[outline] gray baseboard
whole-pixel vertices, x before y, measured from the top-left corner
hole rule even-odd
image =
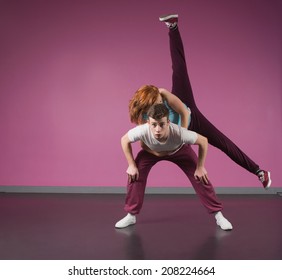
[[[58,186],[58,187],[51,186],[0,186],[0,193],[64,193],[90,194],[126,194],[126,187],[78,187]],[[242,187],[215,187],[216,194],[272,194],[270,195],[277,194],[282,195],[282,187],[269,188],[268,191],[262,188]],[[194,188],[190,187],[187,188],[183,187],[147,187],[146,193],[151,194],[195,194]]]

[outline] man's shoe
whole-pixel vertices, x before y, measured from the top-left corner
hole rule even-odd
[[[223,230],[227,231],[228,230],[232,230],[233,228],[232,224],[226,219],[220,211],[215,214],[215,216],[216,222],[219,227]]]
[[[133,215],[129,213],[125,216],[125,217],[116,223],[115,226],[117,228],[123,228],[127,227],[136,223],[136,219],[135,215]]]
[[[168,28],[172,29],[176,27],[178,23],[178,14],[168,14],[170,15],[166,15],[159,17],[159,19],[160,21],[165,23],[166,24]]]
[[[267,171],[261,170],[257,175],[259,179],[262,183],[264,188],[267,189],[270,187],[272,180],[271,182],[270,173],[271,172]]]

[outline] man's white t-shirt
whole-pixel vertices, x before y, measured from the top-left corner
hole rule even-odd
[[[158,152],[172,152],[169,154],[172,154],[179,150],[184,144],[194,144],[197,139],[197,133],[193,131],[188,130],[177,125],[173,123],[169,123],[169,132],[167,140],[164,142],[159,142],[154,136],[151,131],[148,123],[140,125],[128,131],[128,137],[131,143],[136,142],[140,140],[144,142],[151,150]]]

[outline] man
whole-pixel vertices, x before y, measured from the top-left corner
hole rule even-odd
[[[169,112],[165,104],[162,103],[153,105],[147,112],[148,120],[146,124],[140,125],[128,131],[121,139],[121,145],[128,163],[128,167],[127,172],[128,176],[128,180],[126,200],[124,210],[129,213],[114,226],[117,228],[123,228],[136,223],[136,216],[142,208],[147,179],[149,172],[153,165],[162,160],[166,160],[177,164],[185,173],[191,182],[203,205],[209,213],[215,214],[216,223],[224,230],[230,230],[233,228],[230,222],[221,214],[222,205],[217,198],[213,187],[208,178],[206,170],[204,166],[207,153],[208,142],[206,138],[195,132],[188,130],[170,122],[168,117]],[[131,144],[138,141],[142,141],[147,148],[140,151],[134,161]],[[198,145],[198,158],[190,145]]]

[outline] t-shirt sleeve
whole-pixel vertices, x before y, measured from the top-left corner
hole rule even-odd
[[[182,137],[183,143],[190,144],[195,144],[196,141],[198,137],[197,133],[193,131],[182,128],[181,127],[182,131]]]
[[[129,130],[127,134],[129,139],[131,143],[137,142],[137,141],[141,140],[142,134],[143,128],[142,130],[142,125],[138,126],[137,126]]]

